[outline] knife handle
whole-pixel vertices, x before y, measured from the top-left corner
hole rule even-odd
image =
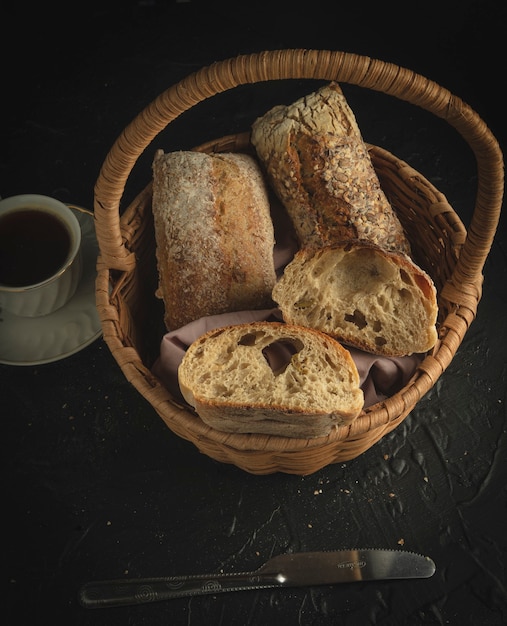
[[[79,603],[86,608],[101,608],[134,605],[154,602],[177,598],[253,589],[260,589],[277,587],[283,584],[274,576],[260,575],[256,572],[243,572],[201,576],[197,575],[154,578],[124,579],[88,582],[79,589]]]

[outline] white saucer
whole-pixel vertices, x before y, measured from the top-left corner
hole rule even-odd
[[[0,311],[0,363],[10,365],[34,365],[54,362],[76,353],[90,344],[103,333],[96,307],[95,296],[96,264],[98,253],[98,245],[95,234],[93,215],[90,211],[73,205],[69,205],[80,222],[82,234],[83,271],[80,283],[74,295],[68,303],[52,314],[35,318],[20,317],[6,311]]]

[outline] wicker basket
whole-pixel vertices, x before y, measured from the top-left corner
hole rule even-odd
[[[200,451],[218,461],[233,464],[255,475],[282,472],[301,475],[313,473],[326,465],[355,458],[400,424],[449,365],[475,315],[481,295],[482,272],[499,220],[503,191],[503,158],[497,142],[480,117],[465,103],[437,84],[409,70],[371,58],[336,51],[284,50],[240,56],[205,67],[160,94],[123,132],[109,152],[96,183],[94,211],[100,249],[96,295],[105,340],[128,381],[133,384],[175,434],[192,442]],[[162,303],[153,296],[156,285],[155,248],[151,210],[151,184],[144,188],[123,213],[119,209],[127,180],[138,159],[153,138],[181,114],[209,97],[240,85],[278,79],[334,80],[382,92],[418,106],[445,120],[460,133],[476,156],[478,175],[476,203],[468,233],[442,193],[420,175],[417,171],[382,148],[371,146],[371,156],[382,185],[400,217],[413,246],[415,259],[433,276],[439,295],[439,341],[406,386],[387,400],[368,409],[350,426],[340,428],[325,438],[309,440],[260,435],[228,434],[209,428],[185,406],[181,406],[149,369],[158,353],[162,331]],[[198,148],[209,151],[247,151],[249,135],[232,135]]]

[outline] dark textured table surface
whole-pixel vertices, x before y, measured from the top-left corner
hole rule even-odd
[[[0,365],[2,444],[2,506],[4,557],[2,624],[11,625],[63,623],[71,625],[338,624],[418,624],[493,625],[507,623],[507,528],[506,337],[505,311],[507,267],[504,217],[485,267],[484,293],[477,316],[447,371],[398,428],[355,460],[330,466],[304,477],[281,474],[255,476],[203,456],[193,445],[176,437],[126,379],[101,338],[67,359],[42,365]],[[53,13],[48,6],[3,8],[2,32],[14,31],[17,43],[2,38],[2,91],[0,196],[40,192],[92,210],[94,184],[105,155],[122,129],[162,90],[204,65],[242,53],[281,48],[319,48],[357,52],[409,67],[450,89],[479,112],[505,147],[506,138],[498,69],[505,52],[505,11],[501,2],[431,2],[407,12],[405,3],[381,3],[366,10],[360,2],[349,8],[316,0],[301,8],[284,3],[257,3],[248,10],[238,3],[161,2],[125,2],[121,11],[103,3],[72,5]],[[77,590],[82,583],[94,579],[253,570],[272,554],[306,550],[326,550],[349,546],[403,548],[432,556],[438,568],[432,579],[220,594],[127,608],[87,610],[77,604]],[[366,140],[384,146],[414,166],[440,189],[467,225],[474,203],[476,164],[464,141],[442,122],[410,106],[352,89],[346,91]],[[245,130],[273,94],[249,88],[218,107],[212,105],[193,115],[192,124],[177,124],[167,140],[169,149],[185,148],[228,133]],[[150,171],[142,168],[132,176],[126,195],[143,189]],[[295,84],[279,95],[287,102],[304,93],[307,85]]]

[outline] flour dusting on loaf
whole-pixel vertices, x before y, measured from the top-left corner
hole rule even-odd
[[[273,257],[274,232],[266,183],[256,160],[249,155],[232,153],[208,154],[191,151],[165,152],[158,150],[153,161],[153,209],[159,282],[157,294],[164,302],[166,328],[173,330],[201,317],[235,311],[261,309],[272,305],[271,291],[276,279]]]
[[[368,240],[385,248],[410,253],[410,246],[397,216],[382,189],[354,115],[345,98],[339,85],[333,82],[287,106],[283,105],[276,106],[252,124],[251,140],[272,186],[292,219],[302,247],[321,247],[337,241],[352,239]]]

